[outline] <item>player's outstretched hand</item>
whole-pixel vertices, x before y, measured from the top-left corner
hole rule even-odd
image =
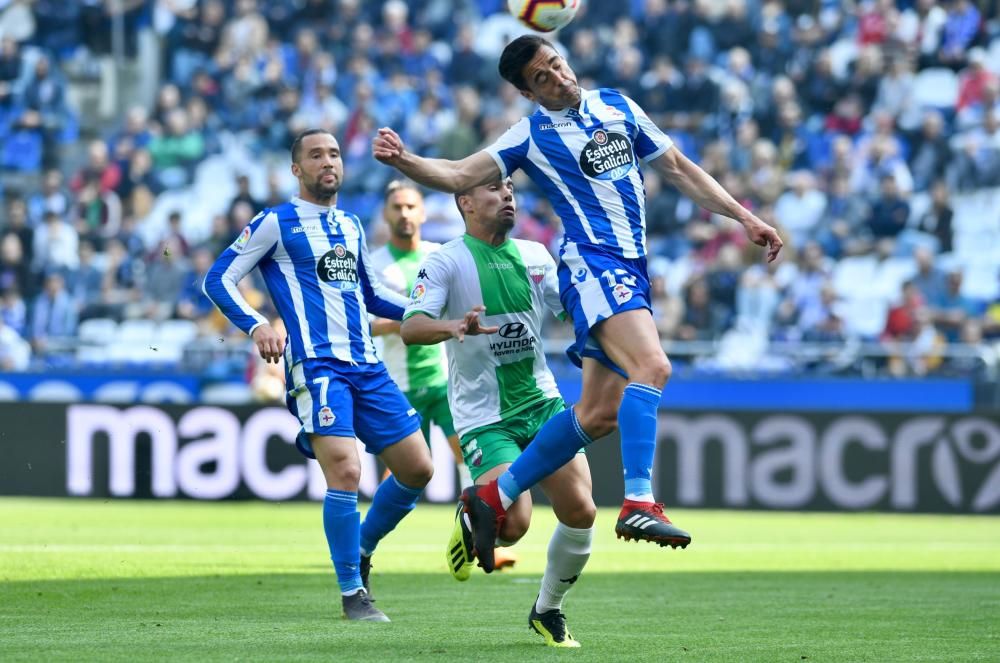
[[[498,331],[499,326],[483,326],[479,316],[486,311],[485,306],[480,305],[472,308],[456,326],[453,332],[453,336],[460,342],[464,342],[465,336],[492,334]]]
[[[271,363],[278,364],[282,356],[283,352],[284,341],[275,329],[269,324],[261,324],[252,332],[252,338],[258,349],[260,356],[267,363]]]
[[[783,243],[775,228],[769,225],[754,215],[751,215],[749,220],[744,225],[748,238],[757,245],[767,247],[767,262],[772,262],[776,259],[783,245]]]
[[[405,150],[403,142],[397,133],[390,128],[383,127],[378,130],[372,144],[372,151],[374,158],[383,163],[391,165],[402,156]]]

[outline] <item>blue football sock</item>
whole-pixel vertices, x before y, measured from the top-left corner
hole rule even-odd
[[[548,419],[528,446],[505,472],[497,479],[501,500],[505,509],[515,501],[520,494],[557,470],[571,460],[581,448],[592,442],[579,424],[571,407]]]
[[[390,475],[377,489],[370,507],[360,529],[360,547],[368,556],[373,553],[379,541],[395,528],[398,524],[415,506],[423,489],[409,487],[401,483],[394,475]]]
[[[651,476],[656,444],[657,412],[662,391],[648,385],[637,383],[630,383],[625,388],[618,416],[625,481],[625,498],[640,501],[653,501]]]
[[[360,515],[357,509],[357,493],[353,492],[328,489],[324,500],[323,511],[324,528],[337,578],[342,594],[352,594],[363,587],[360,572],[359,532],[360,526]]]

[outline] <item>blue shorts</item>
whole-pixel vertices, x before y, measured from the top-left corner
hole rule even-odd
[[[316,459],[309,439],[310,434],[358,438],[363,442],[368,453],[378,455],[388,447],[420,429],[421,419],[391,378],[382,363],[354,365],[326,357],[306,359],[294,365],[286,376],[286,383],[291,386],[286,397],[287,408],[301,421],[302,427],[295,441],[299,451],[309,458]]]
[[[630,310],[643,309],[651,310],[649,281],[646,258],[629,259],[613,255],[597,247],[567,242],[564,247],[558,269],[561,303],[572,319],[575,333],[575,341],[566,351],[573,364],[581,366],[583,357],[590,357],[627,378],[624,373],[604,352],[591,332],[594,326],[613,315]]]

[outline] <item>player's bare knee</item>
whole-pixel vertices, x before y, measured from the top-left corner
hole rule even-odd
[[[508,514],[504,521],[499,533],[499,538],[505,542],[513,544],[521,539],[527,532],[530,525],[530,518],[525,518],[518,515]]]
[[[360,483],[361,473],[361,469],[359,465],[348,463],[344,463],[331,466],[324,472],[330,486],[340,488],[338,489],[352,488],[356,490]]]
[[[629,372],[629,378],[631,382],[637,382],[654,386],[661,389],[666,385],[670,378],[672,373],[672,366],[668,358],[662,352],[656,353],[644,358],[636,368]]]
[[[617,409],[616,404],[601,402],[585,408],[578,408],[576,414],[579,424],[592,440],[601,438],[617,430]]]
[[[399,480],[408,486],[415,488],[423,488],[428,484],[433,475],[433,465],[430,461],[414,464],[409,466],[403,471],[396,474]]]
[[[596,519],[597,510],[593,500],[586,496],[581,495],[580,498],[557,514],[558,520],[567,526],[578,529],[588,529],[593,526]]]

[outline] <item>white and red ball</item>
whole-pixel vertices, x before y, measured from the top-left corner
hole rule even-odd
[[[583,0],[508,0],[507,4],[510,13],[527,27],[539,32],[551,32],[563,27],[573,20]]]

